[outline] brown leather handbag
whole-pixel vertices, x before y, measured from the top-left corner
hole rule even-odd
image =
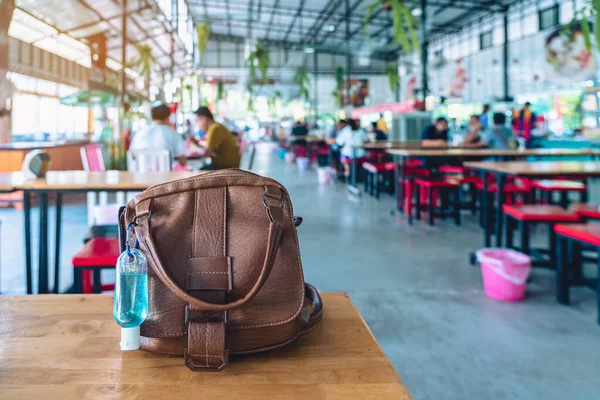
[[[192,370],[221,370],[228,364],[228,354],[247,354],[276,348],[288,344],[317,326],[322,320],[322,302],[316,289],[304,282],[292,205],[286,189],[274,180],[241,170],[232,169],[210,173],[154,186],[139,194],[120,213],[121,247],[125,247],[125,228],[131,226],[129,242],[137,241],[148,262],[149,315],[141,327],[141,349],[162,354],[183,355],[185,363]]]

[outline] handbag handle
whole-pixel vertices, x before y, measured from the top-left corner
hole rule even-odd
[[[156,249],[157,247],[151,232],[151,218],[144,218],[143,220],[147,221],[147,230],[139,235],[139,242],[145,246],[154,267],[155,272],[164,285],[182,300],[195,306],[204,311],[227,311],[242,306],[253,298],[260,290],[266,281],[273,266],[282,234],[283,209],[275,210],[280,207],[269,206],[267,209],[270,220],[266,252],[260,274],[254,285],[246,295],[242,298],[232,302],[223,304],[215,304],[202,301],[191,295],[174,281],[168,273]]]

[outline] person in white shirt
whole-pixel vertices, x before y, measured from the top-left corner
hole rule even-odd
[[[170,110],[164,103],[157,103],[152,106],[151,113],[152,121],[151,125],[146,128],[139,131],[134,134],[130,145],[130,150],[164,149],[168,150],[173,158],[174,158],[184,167],[187,162],[183,139],[170,126]]]
[[[362,146],[367,140],[367,136],[365,130],[361,128],[357,120],[349,119],[347,125],[339,133],[336,139],[336,144],[341,147],[341,151],[342,161],[344,165],[345,172],[345,176],[348,177],[350,173],[350,164],[354,158],[359,159],[366,157],[366,151],[361,147],[353,148],[356,146]]]

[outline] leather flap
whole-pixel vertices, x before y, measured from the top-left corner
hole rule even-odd
[[[232,290],[231,257],[202,257],[198,258],[190,258],[187,272],[186,287],[187,291],[208,290],[213,290],[228,291]]]

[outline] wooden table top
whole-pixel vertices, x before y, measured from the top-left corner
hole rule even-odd
[[[119,348],[120,330],[112,317],[113,297],[106,295],[49,295],[0,297],[0,399],[112,399],[116,398],[139,399],[212,399],[220,398],[243,399],[394,399],[413,399],[345,293],[323,293],[325,309],[323,325],[284,348],[255,355],[230,357],[230,364],[221,373],[192,372],[184,366],[182,358],[158,355],[139,351],[120,352]]]
[[[481,148],[399,148],[387,150],[388,154],[412,157],[454,156],[457,157],[473,157],[480,156],[484,157],[501,156],[554,156],[600,155],[600,150],[587,148],[581,149],[549,149],[551,148],[535,149],[505,150]]]
[[[594,176],[600,176],[600,162],[593,162],[589,161],[581,162],[576,161],[560,162],[529,162],[522,161],[518,162],[467,162],[463,164],[467,167],[474,169],[506,174],[516,176],[554,176],[561,175]]]
[[[22,173],[8,173],[0,174],[0,186],[5,182],[12,182],[15,184],[14,189],[21,190],[80,190],[84,191],[91,190],[129,190],[133,191],[144,190],[153,185],[189,177],[205,173],[205,171],[175,172],[149,173],[134,173],[123,171],[89,172],[83,171],[49,171],[45,178],[31,179],[24,179]]]
[[[359,147],[363,148],[367,150],[377,150],[398,149],[413,149],[420,148],[420,141],[409,141],[405,142],[393,141],[377,141],[375,142],[369,142]]]
[[[10,192],[14,191],[18,187],[23,184],[24,180],[23,174],[19,172],[12,173],[0,173],[0,192]]]

